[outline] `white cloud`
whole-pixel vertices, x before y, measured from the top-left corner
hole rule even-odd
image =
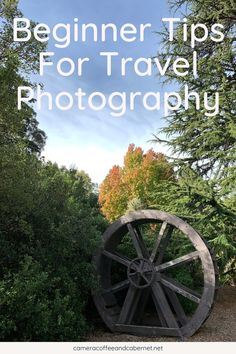
[[[128,144],[121,148],[113,146],[104,148],[104,147],[97,145],[87,145],[81,146],[75,143],[73,144],[63,141],[59,144],[55,142],[53,143],[49,141],[43,153],[44,158],[53,162],[57,162],[59,166],[64,166],[68,167],[75,166],[79,170],[83,170],[88,173],[94,183],[101,183],[111,168],[115,165],[123,166],[123,159],[128,147]],[[138,142],[135,146],[141,146],[145,151],[152,147],[150,144]],[[159,144],[155,146],[153,146],[155,150],[159,152],[167,153],[167,149],[165,147],[161,147]]]
[[[80,146],[72,145],[65,145],[61,146],[51,145],[47,145],[42,155],[45,156],[46,160],[51,160],[52,162],[56,162],[61,166],[67,166],[65,167],[75,166],[79,170],[83,170],[87,172],[91,178],[93,182],[101,183],[109,171],[112,166],[117,164],[122,166],[123,162],[123,158],[127,148],[121,149],[110,150],[106,149],[96,146],[81,148]]]

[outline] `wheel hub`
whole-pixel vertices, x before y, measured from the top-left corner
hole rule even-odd
[[[132,260],[127,270],[127,276],[131,284],[137,288],[145,288],[151,285],[154,279],[155,273],[155,269],[153,265],[148,259],[142,258],[134,258],[136,259]]]

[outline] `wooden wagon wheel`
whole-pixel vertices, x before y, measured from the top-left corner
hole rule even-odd
[[[100,288],[94,295],[95,304],[102,318],[111,331],[146,336],[173,336],[188,337],[194,334],[204,322],[209,315],[214,303],[217,273],[215,261],[206,243],[196,231],[184,221],[177,217],[157,210],[144,210],[131,213],[120,218],[107,229],[103,236],[103,244],[94,258],[96,270],[99,275]],[[179,280],[178,272],[180,268],[191,280],[191,271],[192,267],[198,267],[198,272],[202,274],[202,285],[196,291]],[[174,244],[176,249],[185,237],[184,246],[188,240],[189,245],[183,249],[183,255],[168,259],[168,253],[174,255],[176,250],[168,251]],[[186,301],[196,307],[189,313],[186,309]],[[148,246],[150,232],[154,233],[153,244]],[[133,255],[123,254],[127,246]]]

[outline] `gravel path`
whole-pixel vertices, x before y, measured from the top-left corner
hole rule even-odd
[[[209,318],[198,332],[187,340],[189,341],[204,342],[211,341],[209,342],[218,341],[236,341],[236,287],[224,287],[219,290],[217,300],[213,310]],[[99,341],[112,342],[110,341],[119,342],[136,342],[141,341],[146,342],[150,341],[154,342],[177,341],[176,339],[167,337],[158,337],[154,338],[131,336],[133,335],[115,334],[111,333],[105,328],[98,331],[92,335],[88,337],[87,341],[91,341],[94,342]]]

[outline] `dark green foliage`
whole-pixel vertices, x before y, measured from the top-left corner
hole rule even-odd
[[[216,90],[220,93],[220,113],[212,117],[206,117],[203,109],[196,111],[194,101],[186,112],[183,107],[166,118],[167,124],[162,132],[168,138],[165,142],[156,135],[154,141],[161,141],[167,143],[172,150],[173,161],[178,178],[176,182],[171,182],[155,193],[156,207],[166,210],[187,218],[193,226],[201,232],[214,248],[217,255],[222,281],[235,280],[236,274],[236,240],[235,235],[236,205],[235,201],[236,159],[236,136],[235,132],[236,120],[235,116],[236,82],[235,70],[236,66],[236,48],[235,37],[236,5],[235,0],[222,0],[216,2],[212,0],[179,0],[171,2],[174,8],[180,6],[182,11],[186,11],[189,26],[193,23],[205,23],[209,29],[214,23],[223,23],[225,30],[225,39],[221,44],[208,40],[197,44],[198,60],[198,78],[194,79],[190,74],[184,77],[176,77],[173,72],[169,72],[166,78],[168,82],[177,82],[181,91],[182,87],[187,84],[191,91],[209,92],[213,95]],[[173,58],[183,56],[191,62],[193,50],[188,41],[184,43],[182,39],[182,27],[179,26],[174,42],[169,42],[167,32],[163,32],[164,51],[160,54],[163,58],[171,54]]]
[[[0,317],[1,324],[0,331],[0,338],[6,340],[22,340],[26,341],[35,340],[42,340],[46,341],[51,340],[62,340],[66,338],[78,338],[78,334],[84,330],[85,326],[85,322],[82,315],[83,305],[80,299],[81,295],[80,290],[75,294],[75,290],[72,283],[70,289],[70,293],[61,292],[60,278],[54,277],[42,270],[40,264],[28,256],[21,262],[19,272],[11,276],[5,278],[0,284],[0,302],[2,311]],[[77,314],[72,308],[77,304]],[[80,300],[75,301],[75,296]]]
[[[31,106],[25,105],[21,111],[17,111],[17,86],[24,84],[28,86],[33,85],[25,75],[37,71],[39,53],[45,46],[34,40],[23,44],[17,44],[12,41],[12,18],[21,15],[17,8],[17,1],[13,0],[0,1],[0,80],[1,84],[0,99],[0,341],[40,341],[79,340],[85,336],[88,326],[85,311],[92,290],[96,285],[97,281],[93,274],[91,257],[106,225],[99,212],[98,199],[90,179],[84,172],[78,172],[74,169],[59,168],[56,164],[46,163],[39,157],[45,142],[45,133],[39,129],[35,114]]]
[[[27,75],[38,72],[39,62],[39,53],[45,49],[45,43],[38,42],[33,38],[27,42],[14,42],[12,25],[14,17],[23,17],[22,13],[18,10],[17,5],[18,1],[14,0],[4,0],[0,2],[0,81],[1,85],[0,96],[0,144],[8,147],[9,144],[25,144],[25,148],[30,152],[40,153],[45,143],[46,134],[38,127],[38,123],[35,112],[31,106],[25,104],[20,112],[17,108],[17,88],[20,86],[29,86],[33,87],[33,83],[28,79]]]
[[[104,229],[104,222],[98,211],[98,205],[90,183],[91,190],[88,192],[88,183],[82,182],[84,175],[77,172],[59,168],[51,163],[45,165],[31,156],[26,155],[24,160],[15,164],[14,169],[4,169],[4,173],[8,172],[8,180],[0,172],[0,178],[3,182],[0,193],[0,241],[1,245],[0,272],[1,276],[0,287],[0,306],[1,310],[0,321],[0,339],[5,340],[78,340],[85,334],[87,328],[84,311],[91,290],[96,284],[96,279],[92,275],[91,256],[95,249],[101,233]]]

